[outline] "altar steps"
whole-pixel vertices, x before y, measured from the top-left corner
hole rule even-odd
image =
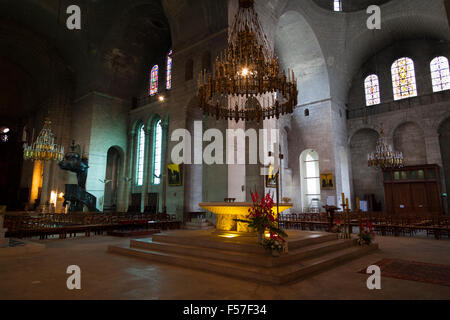
[[[196,237],[180,237],[160,234],[154,236],[153,241],[148,239],[132,240],[129,246],[112,246],[108,248],[109,252],[135,257],[213,273],[220,275],[243,279],[270,284],[282,284],[302,279],[312,274],[323,271],[349,260],[354,259],[378,249],[377,245],[362,247],[356,246],[354,240],[338,240],[336,235],[322,234],[321,236],[289,242],[289,254],[283,255],[279,258],[273,258],[259,246],[248,242],[226,241],[212,241]]]
[[[309,258],[332,251],[334,251],[350,247],[354,245],[354,241],[348,240],[335,240],[330,242],[318,244],[301,248],[290,250],[288,255],[283,255],[278,258],[274,258],[263,252],[259,254],[225,250],[207,248],[203,247],[200,250],[199,247],[187,245],[176,244],[157,242],[149,240],[132,240],[129,247],[144,250],[170,253],[188,256],[213,259],[265,267],[270,267],[284,265]]]

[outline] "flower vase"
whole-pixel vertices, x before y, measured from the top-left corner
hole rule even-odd
[[[272,257],[280,257],[280,253],[277,249],[273,249],[272,252]]]

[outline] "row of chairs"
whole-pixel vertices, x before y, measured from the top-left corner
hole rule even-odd
[[[363,213],[353,212],[349,214],[349,220],[352,228],[359,227],[360,218],[364,221],[371,221],[375,232],[381,235],[387,235],[400,236],[406,235],[413,236],[420,232],[426,233],[429,236],[433,236],[437,239],[444,237],[450,237],[450,220],[448,216],[438,215],[395,215],[384,213]],[[281,214],[279,220],[281,228],[290,229],[312,230],[325,231],[329,230],[331,220],[327,213],[318,213],[316,214],[306,213],[295,214]],[[334,216],[334,223],[343,223],[344,218],[342,213],[338,212]]]
[[[92,233],[97,234],[101,234],[117,230],[128,230],[151,229],[163,230],[172,229],[181,229],[181,221],[174,220],[174,216],[157,214],[150,215],[138,214],[139,215],[121,213],[109,214],[76,213],[68,215],[54,214],[46,214],[35,217],[23,215],[6,216],[4,225],[8,230],[7,237],[29,238],[38,236],[42,239],[46,238],[50,235],[58,235],[62,238],[66,238],[68,234],[73,237],[78,233],[85,233],[88,237]]]

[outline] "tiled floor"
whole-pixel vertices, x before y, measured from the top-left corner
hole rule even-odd
[[[450,299],[450,287],[388,278],[382,278],[382,291],[369,291],[366,286],[367,275],[358,273],[361,269],[384,258],[394,258],[424,262],[450,265],[450,240],[444,240],[379,237],[377,239],[381,249],[375,253],[353,261],[300,282],[276,287],[258,284],[224,277],[212,274],[107,253],[107,246],[113,244],[126,244],[130,240],[107,237],[93,237],[61,240],[38,241],[46,244],[47,250],[38,254],[12,258],[0,258],[0,299],[232,299],[282,299],[287,300],[310,299]],[[82,291],[69,291],[66,286],[67,275],[66,270],[69,265],[79,265],[82,271]]]

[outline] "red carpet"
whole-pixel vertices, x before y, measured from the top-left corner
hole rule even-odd
[[[398,279],[422,282],[446,286],[450,286],[450,266],[410,261],[395,259],[385,259],[373,264],[381,267],[382,277],[394,278]],[[359,272],[365,274],[367,269],[367,268]]]

